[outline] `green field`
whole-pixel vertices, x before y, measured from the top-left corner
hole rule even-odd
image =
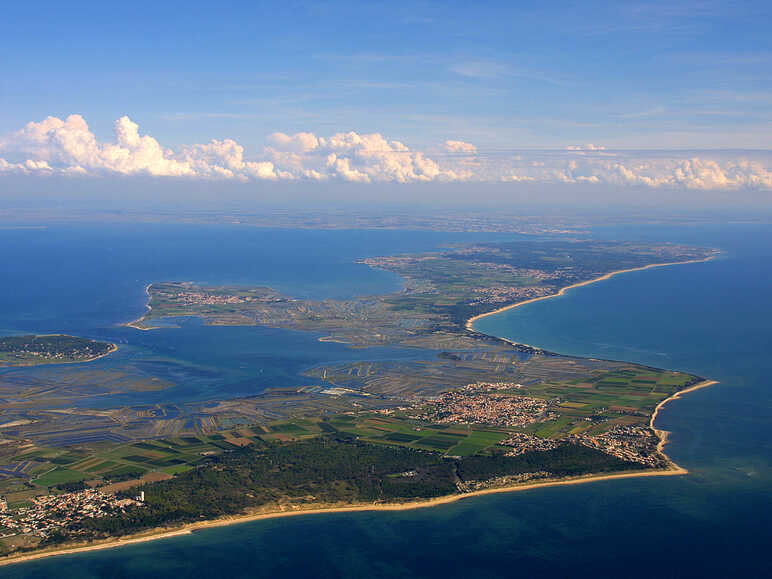
[[[60,484],[85,480],[102,479],[108,482],[113,479],[120,480],[130,475],[140,476],[147,472],[155,471],[173,474],[184,472],[205,461],[207,456],[218,454],[237,447],[225,441],[224,435],[216,434],[211,436],[168,438],[108,447],[102,450],[98,450],[89,455],[83,452],[58,451],[51,449],[39,449],[24,455],[23,459],[44,461],[43,474],[33,479],[34,484],[40,487],[52,487]]]
[[[106,444],[92,448],[65,449],[43,448],[28,449],[14,459],[31,461],[27,475],[36,486],[44,488],[86,480],[120,481],[150,472],[159,472],[175,475],[188,471],[208,461],[212,456],[231,451],[246,444],[267,441],[290,442],[338,433],[379,445],[396,446],[460,457],[489,453],[503,440],[514,433],[522,432],[544,438],[560,439],[570,434],[598,435],[618,425],[646,425],[655,405],[666,397],[696,381],[696,377],[688,374],[631,365],[608,370],[598,370],[588,375],[565,380],[533,381],[520,389],[499,391],[496,395],[511,396],[524,395],[549,401],[556,418],[519,427],[505,427],[482,424],[436,424],[412,418],[404,411],[386,414],[375,411],[352,412],[323,418],[303,417],[204,435],[184,435],[116,445]]]
[[[35,480],[36,484],[43,487],[54,486],[65,483],[81,481],[89,478],[87,473],[60,467],[58,467]]]

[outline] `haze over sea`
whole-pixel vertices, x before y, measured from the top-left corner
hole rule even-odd
[[[725,252],[715,261],[629,273],[477,322],[479,330],[563,353],[625,360],[692,372],[722,382],[666,405],[656,425],[672,432],[666,452],[691,472],[688,476],[616,480],[472,498],[449,505],[416,511],[318,515],[245,523],[117,549],[51,558],[0,569],[0,577],[364,577],[527,577],[550,574],[560,576],[768,576],[772,571],[767,552],[772,534],[772,437],[772,356],[772,227],[757,225],[703,225],[683,227],[656,226],[597,229],[594,236],[617,239],[672,241],[717,247]],[[442,243],[514,237],[416,232],[275,231],[195,226],[86,226],[0,231],[4,260],[0,298],[0,327],[3,332],[67,332],[122,341],[121,351],[168,368],[168,375],[193,384],[159,394],[181,398],[210,397],[214,391],[237,396],[280,380],[293,381],[302,369],[323,359],[345,359],[374,355],[337,344],[319,343],[313,335],[256,328],[202,328],[195,325],[146,333],[114,326],[143,313],[145,283],[167,279],[265,284],[297,296],[340,296],[391,291],[400,286],[393,276],[352,263],[361,257],[431,249]]]

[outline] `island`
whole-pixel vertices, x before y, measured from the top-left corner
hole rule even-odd
[[[0,337],[0,366],[32,366],[46,364],[78,363],[89,362],[108,355],[117,350],[117,345],[74,336],[58,334],[50,335],[25,335]]]
[[[527,240],[448,247],[434,253],[366,258],[361,264],[399,274],[404,286],[396,293],[343,300],[307,300],[284,295],[268,287],[212,286],[182,281],[158,281],[147,286],[148,312],[129,326],[150,331],[160,323],[167,328],[192,315],[211,325],[262,326],[316,332],[320,340],[341,342],[360,350],[385,345],[410,355],[321,364],[305,370],[308,383],[289,388],[270,388],[251,397],[174,405],[61,410],[61,392],[53,394],[32,384],[0,383],[0,395],[13,401],[0,417],[0,456],[5,466],[0,466],[0,546],[7,562],[81,549],[106,547],[255,518],[347,510],[398,509],[433,505],[479,494],[620,477],[684,474],[664,451],[667,433],[655,428],[656,414],[669,400],[715,382],[687,373],[625,362],[566,356],[479,333],[474,327],[474,319],[622,273],[714,259],[716,250],[668,244],[637,244],[587,240]],[[104,380],[104,373],[79,374],[79,384]],[[136,388],[136,378],[121,377],[110,383]],[[73,388],[71,401],[81,394]]]

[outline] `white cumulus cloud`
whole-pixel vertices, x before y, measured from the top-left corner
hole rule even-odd
[[[701,190],[736,189],[772,189],[772,174],[762,162],[745,159],[710,159],[693,156],[685,158],[650,158],[629,156],[611,159],[581,156],[574,159],[568,159],[557,157],[529,163],[518,163],[516,167],[509,169],[502,177],[502,181],[525,181],[619,185],[642,185],[652,187],[665,187]]]
[[[41,169],[50,170],[54,167],[64,171],[79,168],[83,170],[109,171],[123,174],[146,173],[152,175],[193,175],[195,171],[186,163],[175,159],[171,151],[164,150],[153,137],[140,135],[138,125],[125,116],[115,121],[114,130],[116,139],[114,143],[99,143],[81,115],[70,115],[65,120],[49,117],[40,122],[30,122],[22,129],[0,140],[0,151],[9,151],[28,157],[23,161],[29,170]],[[46,162],[47,166],[36,166],[41,162]]]
[[[467,153],[472,154],[477,153],[477,147],[473,144],[462,141],[454,140],[448,140],[444,143],[443,147],[447,152],[454,153]]]
[[[326,137],[317,136],[311,133],[299,133],[292,135],[277,132],[269,136],[270,145],[266,150],[273,162],[300,177],[315,179],[337,178],[349,181],[365,183],[383,181],[391,181],[401,183],[459,179],[459,175],[451,166],[443,167],[424,152],[412,150],[402,142],[388,139],[379,133],[363,134],[351,131]]]
[[[403,183],[459,179],[462,173],[441,166],[423,152],[413,151],[402,142],[387,139],[380,134],[336,133],[329,137],[320,137],[306,131],[290,135],[278,132],[268,136],[268,144],[260,158],[246,159],[243,146],[231,139],[213,140],[208,143],[183,146],[175,150],[163,147],[153,136],[140,133],[139,126],[125,115],[114,123],[114,141],[100,143],[81,115],[71,115],[64,119],[49,117],[39,122],[30,122],[22,129],[0,139],[0,172],[92,174],[115,173],[129,175],[140,174],[163,176],[252,180],[306,179],[319,180],[334,178],[358,182],[393,181]]]
[[[496,181],[525,184],[544,183],[617,185],[637,185],[701,190],[740,189],[772,190],[772,152],[760,152],[750,156],[734,156],[728,153],[636,153],[609,150],[595,143],[568,147],[558,151],[533,151],[508,154],[500,149],[488,152],[462,140],[449,140],[428,151],[413,150],[401,141],[389,139],[379,133],[364,134],[351,131],[322,136],[309,132],[290,134],[277,132],[267,136],[267,146],[256,155],[248,155],[241,144],[229,138],[173,148],[164,147],[152,136],[141,132],[139,126],[125,115],[114,123],[114,139],[100,142],[80,115],[71,115],[64,119],[50,117],[38,122],[30,122],[21,129],[0,138],[0,174],[89,175],[111,174],[210,179],[261,180],[340,180],[361,183],[387,182],[406,183],[448,181]]]

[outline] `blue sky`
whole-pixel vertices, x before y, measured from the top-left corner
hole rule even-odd
[[[4,6],[0,26],[0,135],[6,135],[0,154],[15,163],[22,160],[10,136],[31,121],[80,114],[99,142],[113,140],[114,121],[125,115],[166,148],[231,138],[244,148],[243,158],[280,163],[263,152],[270,134],[309,132],[326,138],[338,133],[376,134],[442,159],[436,147],[447,141],[471,142],[485,159],[530,149],[558,149],[590,143],[616,150],[772,149],[772,10],[769,2],[567,2],[536,6],[531,2],[156,2],[15,3]],[[38,158],[56,159],[49,149]]]

